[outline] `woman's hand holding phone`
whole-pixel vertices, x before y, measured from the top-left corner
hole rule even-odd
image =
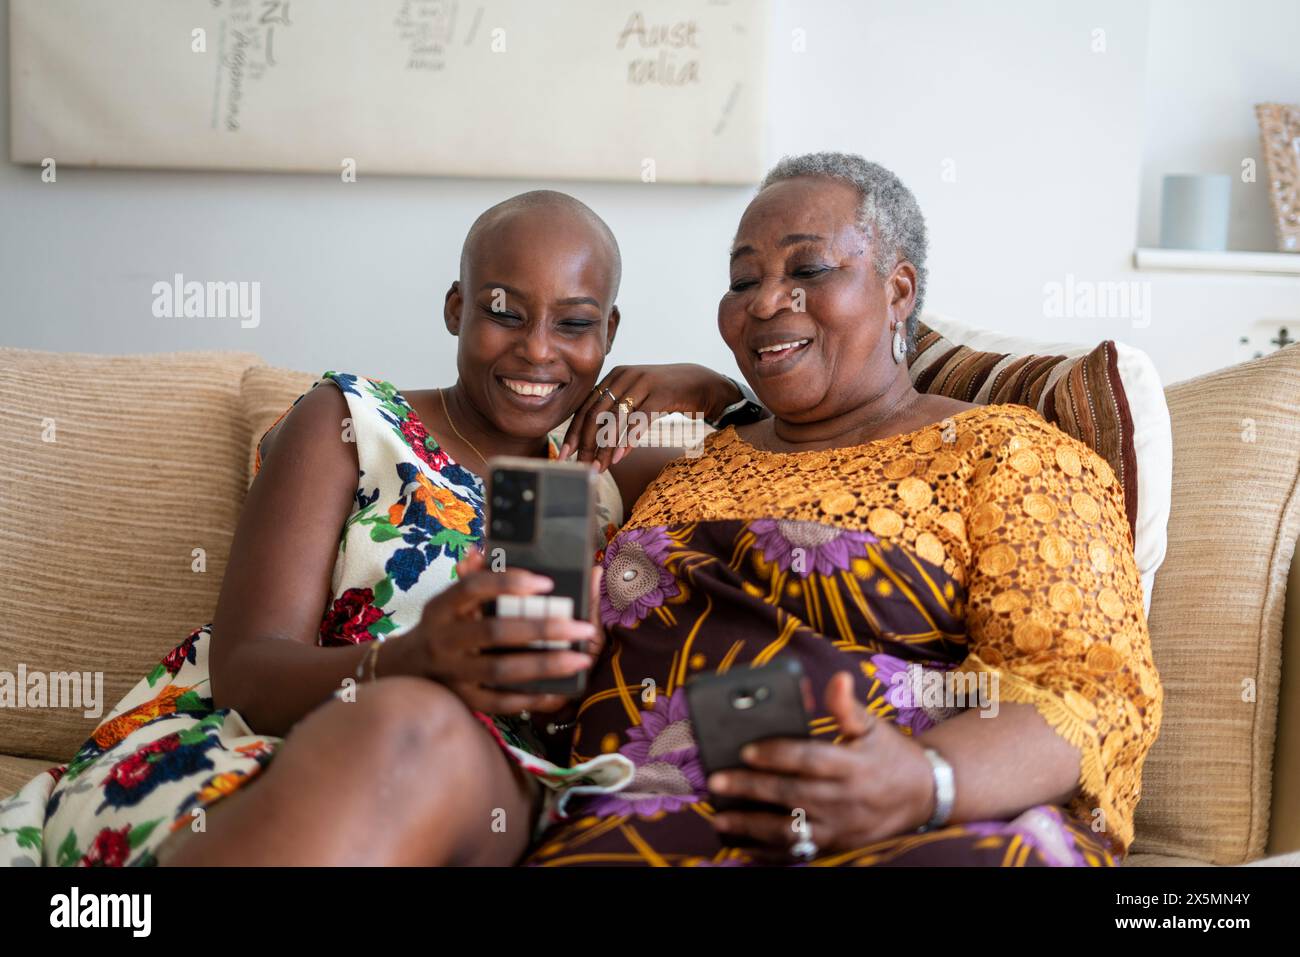
[[[826,706],[839,727],[839,742],[785,738],[754,742],[741,753],[747,767],[724,770],[710,776],[708,784],[712,793],[791,809],[790,814],[732,810],[715,815],[712,822],[717,830],[758,843],[760,856],[788,862],[790,850],[804,833],[794,827],[794,809],[802,811],[813,839],[823,852],[852,849],[915,829],[926,822],[933,811],[933,776],[921,745],[888,722],[871,715],[854,699],[852,675],[844,671],[833,676],[826,691]]]
[[[471,552],[457,566],[457,581],[426,603],[419,624],[409,632],[391,640],[380,659],[381,672],[416,674],[435,680],[454,691],[472,709],[492,714],[510,714],[526,710],[541,713],[555,712],[569,703],[565,696],[518,693],[499,689],[547,678],[564,678],[590,668],[604,640],[598,625],[590,621],[552,618],[501,618],[484,615],[484,605],[504,595],[543,595],[554,587],[550,579],[519,569],[488,571],[483,553]],[[529,650],[539,642],[586,643],[587,652],[568,650]]]

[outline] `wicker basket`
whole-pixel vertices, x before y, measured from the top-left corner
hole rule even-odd
[[[1300,105],[1270,104],[1257,104],[1255,109],[1260,129],[1261,141],[1269,179],[1271,199],[1277,233],[1279,249],[1284,252],[1300,252]]]

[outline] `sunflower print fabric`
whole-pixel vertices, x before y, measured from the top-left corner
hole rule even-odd
[[[1104,460],[1024,406],[995,405],[966,411],[932,427],[855,447],[787,454],[757,450],[730,428],[708,436],[701,456],[672,462],[638,501],[631,519],[605,550],[601,613],[609,638],[579,712],[571,757],[576,765],[608,752],[627,756],[637,770],[627,789],[579,801],[572,820],[550,827],[528,861],[533,864],[742,865],[755,862],[745,850],[723,847],[708,820],[713,814],[683,688],[693,676],[762,665],[782,655],[798,657],[818,696],[807,730],[813,738],[837,741],[838,728],[820,700],[831,675],[849,670],[863,706],[911,736],[974,706],[1027,702],[1081,752],[1080,794],[1067,807],[1033,806],[1011,820],[967,822],[816,858],[813,866],[915,864],[1113,866],[1131,843],[1143,761],[1159,729],[1163,696],[1151,652],[1121,488]],[[958,694],[928,694],[926,688],[947,686]]]

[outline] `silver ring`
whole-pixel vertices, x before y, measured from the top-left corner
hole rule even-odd
[[[806,861],[811,860],[819,854],[819,848],[812,839],[811,826],[806,820],[803,824],[803,835],[790,849],[791,856],[797,859]]]
[[[601,392],[609,397],[610,401],[616,404],[618,403],[618,397],[607,387],[601,387]]]

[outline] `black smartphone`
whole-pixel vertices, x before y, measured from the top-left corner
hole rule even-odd
[[[596,473],[587,463],[544,461],[520,457],[493,457],[488,463],[486,560],[490,569],[520,568],[553,579],[555,588],[544,596],[502,596],[488,605],[487,614],[501,617],[590,619],[590,591],[596,535]],[[573,676],[535,681],[502,689],[535,694],[556,694],[574,697],[586,691],[586,671]],[[540,641],[529,647],[534,651],[577,649],[581,643]]]
[[[739,755],[744,745],[770,738],[809,738],[808,714],[814,707],[811,690],[798,659],[784,655],[765,665],[753,668],[738,667],[723,674],[699,675],[686,685],[687,703],[705,774],[746,766]],[[784,814],[790,809],[712,794],[709,800],[717,810],[758,810]],[[750,842],[730,835],[723,835],[723,843],[742,847]]]

